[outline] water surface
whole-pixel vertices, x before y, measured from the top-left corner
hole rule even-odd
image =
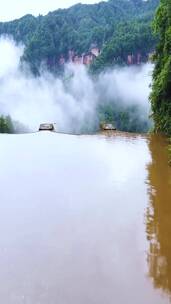
[[[136,135],[117,134],[113,136],[102,135],[86,136],[69,136],[44,132],[31,135],[0,135],[0,142],[0,283],[0,299],[3,304],[57,304],[138,304],[165,304],[170,303],[171,280],[171,170],[167,164],[167,153],[165,139],[154,136],[150,138]]]

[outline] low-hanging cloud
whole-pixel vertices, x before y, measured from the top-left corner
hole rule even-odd
[[[139,105],[147,120],[150,109],[148,99],[150,91],[149,85],[151,80],[150,72],[152,68],[151,64],[146,64],[140,67],[133,67],[117,68],[113,70],[107,71],[94,79],[89,76],[86,68],[82,65],[76,65],[70,64],[66,65],[63,79],[53,75],[44,69],[39,77],[35,77],[29,70],[27,66],[21,69],[20,64],[20,59],[23,53],[24,49],[23,45],[18,45],[12,40],[8,38],[0,38],[0,114],[9,115],[15,120],[20,122],[33,130],[37,129],[40,123],[47,122],[51,122],[56,123],[59,131],[72,132],[80,132],[87,124],[93,131],[99,124],[97,112],[98,106],[106,101],[113,103],[118,102],[126,106],[131,105]]]

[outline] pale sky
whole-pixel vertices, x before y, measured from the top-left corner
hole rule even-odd
[[[66,8],[80,2],[82,3],[91,4],[96,3],[101,1],[99,0],[4,0],[0,0],[2,4],[0,6],[0,21],[7,21],[15,19],[25,15],[26,14],[32,14],[36,16],[40,14],[44,15],[51,11],[55,10],[59,8]]]

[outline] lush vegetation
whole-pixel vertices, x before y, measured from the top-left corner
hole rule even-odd
[[[31,15],[27,15],[20,19],[10,22],[0,23],[0,35],[5,34],[12,35],[16,41],[22,41],[26,46],[23,59],[29,62],[34,70],[38,68],[43,60],[51,68],[57,67],[60,57],[63,56],[67,60],[69,50],[73,50],[79,55],[88,51],[93,43],[102,49],[102,54],[94,65],[92,70],[98,70],[103,67],[114,62],[118,63],[126,61],[126,55],[141,52],[144,58],[155,46],[155,40],[152,36],[150,25],[152,19],[159,0],[150,0],[146,1],[138,0],[111,0],[92,5],[86,5],[78,4],[68,9],[59,10],[52,12],[45,16],[34,17]]]
[[[106,102],[98,108],[98,115],[100,123],[110,123],[114,124],[117,129],[121,131],[130,132],[134,132],[143,133],[148,132],[151,126],[151,122],[148,118],[148,114],[143,112],[145,111],[140,107],[142,106],[135,105],[125,106],[119,103],[120,102],[114,103],[106,103]]]
[[[18,121],[13,120],[8,114],[8,116],[2,115],[0,113],[0,133],[7,133],[11,134],[16,133],[26,133],[30,132],[29,128],[23,124]]]
[[[103,47],[101,55],[94,61],[91,68],[94,73],[94,71],[98,72],[102,70],[107,67],[111,67],[114,65],[121,65],[127,63],[128,54],[131,54],[135,59],[139,54],[141,57],[141,62],[147,62],[149,53],[153,51],[155,47],[157,41],[157,37],[152,34],[151,22],[146,22],[144,18],[143,20],[128,21],[120,24],[116,27],[114,33],[108,43]]]
[[[0,116],[0,133],[14,133],[15,129],[14,131],[14,126],[12,121],[10,117],[11,116]]]
[[[158,39],[152,34],[151,24],[154,14],[160,0],[110,0],[92,5],[86,5],[78,4],[68,9],[54,11],[45,16],[41,16],[35,17],[31,15],[27,15],[22,18],[10,22],[0,23],[0,35],[12,35],[17,42],[23,42],[25,45],[25,51],[22,59],[30,64],[33,71],[37,73],[42,62],[48,66],[51,70],[59,71],[59,61],[62,56],[67,61],[69,57],[69,51],[73,51],[77,54],[80,55],[89,51],[92,45],[94,45],[101,49],[101,54],[93,63],[91,67],[92,72],[99,72],[105,68],[114,65],[122,65],[126,63],[128,59],[128,55],[135,57],[140,54],[142,62],[147,60],[148,54],[154,50]],[[98,111],[99,121],[114,122],[117,128],[124,131],[144,132],[148,130],[149,126],[147,118],[142,116],[142,111],[136,106],[123,107],[117,103],[112,104],[105,102],[105,104],[100,106],[97,110]]]
[[[167,134],[171,135],[171,0],[161,0],[160,5],[157,11],[154,23],[154,27],[155,31],[159,36],[159,43],[156,49],[156,52],[154,58],[155,64],[155,68],[153,76],[153,82],[151,98],[152,109],[153,113],[153,117],[155,124],[155,130],[158,132],[163,132]]]

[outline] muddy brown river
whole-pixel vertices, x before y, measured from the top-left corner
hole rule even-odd
[[[166,140],[159,136],[148,137],[137,135],[117,134],[110,136],[104,134],[89,136],[71,136],[44,132],[31,135],[0,135],[0,290],[0,303],[5,304],[139,304],[171,304],[171,169],[168,165]]]

